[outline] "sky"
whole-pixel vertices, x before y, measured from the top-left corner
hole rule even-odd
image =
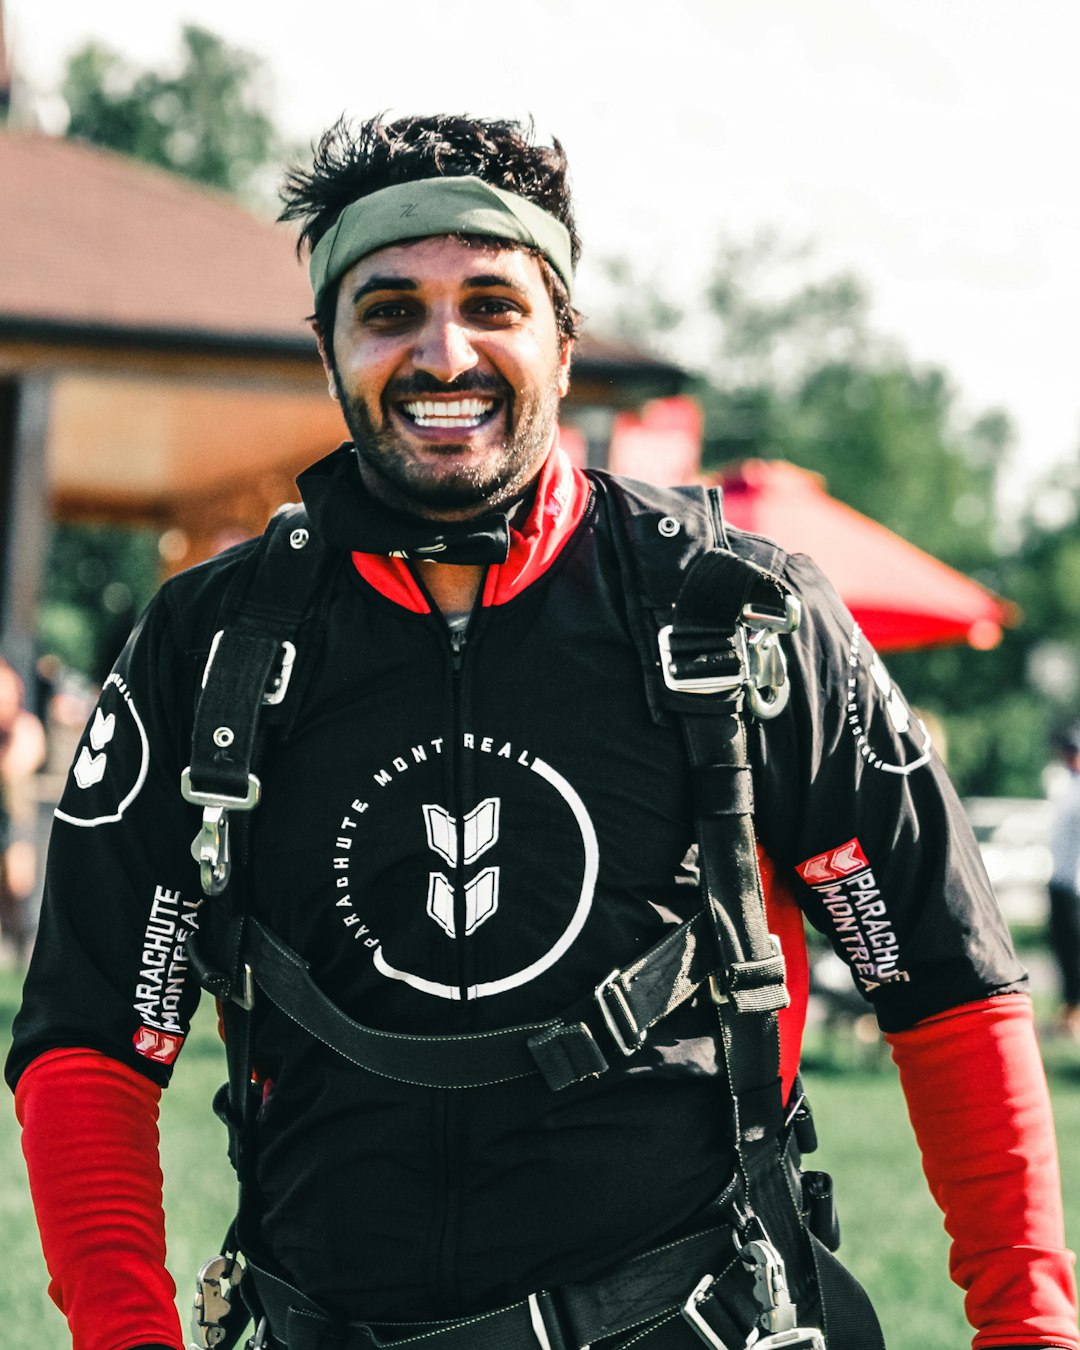
[[[198,23],[264,60],[274,120],[288,137],[305,145],[341,113],[463,111],[486,116],[533,116],[540,131],[560,137],[569,155],[585,252],[577,298],[584,311],[601,291],[599,258],[622,255],[676,304],[693,304],[722,234],[747,239],[764,227],[793,242],[811,242],[815,270],[853,270],[868,287],[874,328],[899,340],[915,362],[942,365],[958,387],[961,416],[1003,406],[1017,423],[1019,438],[1005,488],[1018,497],[1033,477],[1076,459],[1080,449],[1080,176],[1076,169],[1080,127],[1080,5],[1064,0],[511,0],[501,6],[448,0],[401,0],[397,5],[310,0],[281,7],[251,0],[4,0],[12,59],[47,121],[63,116],[54,98],[65,56],[95,37],[140,64],[162,67],[177,56],[181,24]]]

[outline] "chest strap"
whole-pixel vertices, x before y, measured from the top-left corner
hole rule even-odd
[[[413,1035],[373,1029],[349,1017],[317,986],[307,962],[263,924],[248,915],[242,921],[241,958],[257,985],[277,1008],[322,1043],[363,1069],[390,1079],[433,1088],[466,1089],[538,1074],[555,1091],[607,1071],[613,1057],[633,1055],[650,1029],[722,972],[704,911],[669,932],[640,958],[608,975],[593,992],[560,1017],[488,1031],[464,1034]],[[737,992],[738,997],[753,997],[745,984]]]

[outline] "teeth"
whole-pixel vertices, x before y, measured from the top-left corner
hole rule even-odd
[[[458,428],[469,429],[479,425],[490,413],[494,406],[493,400],[463,399],[455,401],[414,401],[403,404],[405,414],[419,426],[437,428]]]

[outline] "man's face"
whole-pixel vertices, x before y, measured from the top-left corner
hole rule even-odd
[[[337,296],[332,367],[323,353],[359,454],[364,481],[380,499],[397,508],[438,519],[463,519],[514,500],[538,473],[549,448],[561,398],[567,391],[571,344],[561,338],[538,260],[522,250],[473,244],[442,235],[383,248],[358,261],[342,278]]]

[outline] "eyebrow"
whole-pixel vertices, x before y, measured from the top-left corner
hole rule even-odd
[[[406,276],[385,275],[374,275],[357,287],[351,295],[354,305],[369,293],[385,291],[415,291],[419,289],[418,282]],[[518,293],[523,293],[523,289],[517,282],[502,274],[490,273],[465,277],[463,284],[467,289],[481,289],[496,286]]]
[[[355,289],[352,298],[354,304],[366,295],[373,292],[386,290],[399,291],[413,291],[418,289],[417,282],[405,277],[390,275],[374,275]]]

